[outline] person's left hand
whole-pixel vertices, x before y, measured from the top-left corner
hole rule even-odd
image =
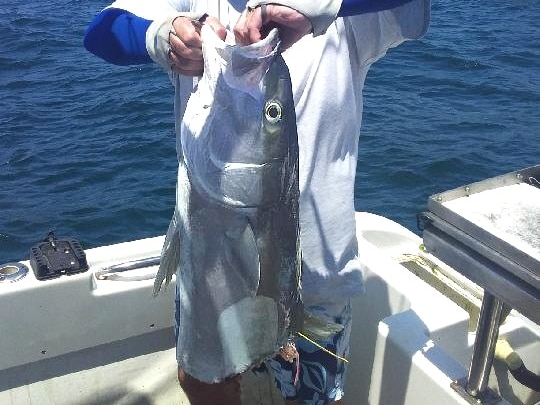
[[[255,8],[245,10],[241,15],[234,28],[234,32],[237,42],[242,45],[248,45],[261,40],[273,28],[278,28],[283,50],[287,49],[304,36],[312,32],[312,25],[308,18],[299,12],[291,8],[275,4],[259,6]]]

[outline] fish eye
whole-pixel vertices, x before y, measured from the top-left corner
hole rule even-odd
[[[280,103],[276,101],[271,101],[266,104],[265,111],[265,119],[271,123],[276,123],[282,120],[282,107]]]

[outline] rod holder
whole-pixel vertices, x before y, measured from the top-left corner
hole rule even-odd
[[[480,397],[486,389],[493,362],[496,343],[498,338],[503,306],[503,302],[485,290],[478,323],[472,358],[466,386],[466,391],[471,395],[475,397]]]

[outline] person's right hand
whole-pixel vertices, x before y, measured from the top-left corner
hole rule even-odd
[[[204,69],[204,64],[202,52],[202,41],[200,36],[202,24],[208,24],[217,34],[223,41],[226,36],[226,28],[214,17],[207,16],[199,21],[194,21],[186,17],[178,17],[173,21],[171,30],[169,34],[169,41],[170,49],[168,56],[172,70],[178,73],[189,76],[201,76]]]
[[[234,28],[234,31],[237,42],[243,45],[248,45],[257,42],[264,38],[271,28],[279,27],[279,34],[281,42],[281,49],[284,50],[288,48],[304,36],[312,32],[312,24],[308,18],[298,11],[290,7],[277,4],[268,4],[246,9],[241,15]]]

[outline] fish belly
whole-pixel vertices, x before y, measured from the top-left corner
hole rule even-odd
[[[286,205],[271,207],[267,209],[237,208],[219,204],[198,191],[190,182],[186,167],[181,165],[179,180],[189,183],[189,198],[183,198],[180,209],[180,270],[177,276],[179,328],[177,339],[177,352],[179,363],[189,374],[202,381],[209,382],[218,382],[232,375],[241,373],[274,355],[292,335],[291,319],[300,304],[297,241],[298,228],[292,212]]]

